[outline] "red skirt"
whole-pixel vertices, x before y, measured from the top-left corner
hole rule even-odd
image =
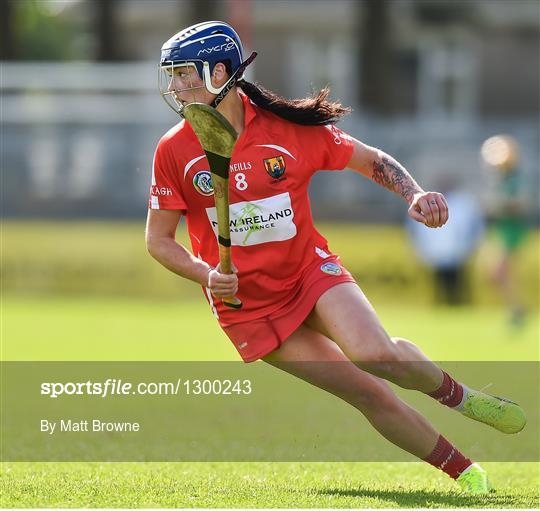
[[[251,362],[261,358],[280,347],[283,342],[303,323],[314,307],[319,298],[325,291],[338,284],[345,282],[355,282],[354,277],[341,265],[338,255],[317,261],[306,272],[293,297],[290,301],[271,314],[263,318],[245,323],[234,324],[227,327],[222,327],[245,362]]]

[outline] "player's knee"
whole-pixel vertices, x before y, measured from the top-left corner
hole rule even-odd
[[[392,337],[392,342],[395,348],[397,355],[398,359],[402,362],[407,362],[423,360],[425,359],[421,351],[414,343],[407,339],[399,337]],[[408,366],[410,364],[405,364]]]
[[[406,352],[407,350],[416,349],[416,346],[412,342],[407,339],[399,337],[392,337],[391,340],[394,345],[395,349],[396,347],[399,352]]]
[[[394,356],[394,346],[390,338],[386,332],[382,327],[374,327],[369,331],[365,331],[359,336],[358,341],[349,346],[345,350],[349,358],[356,363],[378,363],[392,360]]]
[[[358,361],[368,364],[385,364],[399,361],[399,355],[397,347],[390,339],[385,339],[365,350],[362,354],[362,358]]]

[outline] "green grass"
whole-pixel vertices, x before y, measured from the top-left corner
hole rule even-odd
[[[334,507],[481,507],[532,508],[538,506],[539,465],[532,463],[485,463],[486,467],[499,490],[495,496],[481,498],[457,496],[455,484],[443,474],[421,463],[3,463],[1,507]],[[183,301],[176,303],[107,298],[95,299],[56,298],[40,299],[4,296],[2,330],[3,360],[238,360],[235,351],[217,326],[201,297],[197,303]],[[520,332],[509,329],[501,309],[437,309],[376,305],[389,333],[413,338],[432,358],[442,360],[491,360],[538,360],[538,322],[532,318]]]
[[[1,357],[5,360],[239,360],[237,353],[211,314],[200,290],[194,288],[195,300],[174,302],[134,300],[107,297],[101,298],[25,298],[18,296],[4,296],[2,330],[3,339]],[[504,311],[500,308],[415,308],[408,306],[385,305],[375,301],[374,305],[390,335],[409,338],[417,344],[434,360],[466,361],[471,360],[539,360],[538,336],[539,328],[538,316],[531,314],[523,328],[513,329],[508,325]]]
[[[1,360],[238,360],[238,356],[212,317],[198,288],[164,271],[145,254],[142,224],[85,222],[64,223],[40,222],[8,222],[3,225],[2,337]],[[1,463],[0,507],[271,507],[290,508],[461,507],[538,508],[539,463],[484,463],[499,492],[483,498],[457,496],[457,487],[447,476],[422,463],[280,463]],[[531,313],[523,329],[512,330],[481,270],[492,260],[487,246],[476,259],[475,293],[482,308],[429,308],[429,282],[407,248],[403,231],[396,228],[345,226],[322,226],[331,244],[362,284],[390,334],[413,339],[432,359],[444,361],[461,360],[539,360],[539,327],[537,315]],[[532,311],[538,304],[538,233],[534,233],[520,257],[520,270]],[[179,238],[185,242],[185,231],[180,229]]]
[[[45,299],[32,297],[4,296],[2,330],[3,339],[1,357],[5,360],[238,360],[238,355],[212,316],[201,292],[199,301],[162,302],[113,298],[92,298],[84,299],[53,297]],[[409,338],[417,344],[434,360],[538,360],[538,344],[539,320],[538,315],[531,314],[522,329],[512,329],[507,323],[504,311],[499,308],[424,308],[402,307],[374,302],[383,323],[391,335]]]
[[[118,507],[143,508],[162,507],[189,508],[193,507],[278,508],[386,508],[409,507],[434,508],[465,507],[498,508],[534,508],[538,506],[539,465],[531,463],[490,463],[484,464],[498,489],[496,494],[485,497],[458,496],[456,492],[456,485],[446,476],[423,464],[401,463],[189,463],[118,464],[48,463],[24,464],[9,465],[2,476],[4,491],[0,501],[1,507]]]

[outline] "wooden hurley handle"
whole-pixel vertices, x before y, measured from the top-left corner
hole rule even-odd
[[[231,274],[232,272],[231,252],[230,245],[230,239],[227,240],[222,238],[220,235],[218,239],[219,245],[220,266],[222,273]],[[242,303],[237,297],[232,296],[230,297],[224,297],[222,300],[225,305],[232,308],[239,309],[242,307]],[[222,244],[222,241],[225,241],[225,244]],[[228,240],[228,247],[226,244]]]

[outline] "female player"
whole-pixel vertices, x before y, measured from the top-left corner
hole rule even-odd
[[[372,424],[389,441],[449,474],[466,492],[485,493],[491,490],[485,471],[462,454],[421,415],[397,398],[385,380],[429,395],[465,415],[507,433],[519,432],[525,425],[525,415],[518,405],[466,388],[436,366],[409,340],[388,337],[368,300],[313,225],[307,190],[311,176],[319,169],[353,169],[399,195],[408,203],[411,218],[433,228],[443,226],[449,216],[446,201],[440,193],[424,191],[394,158],[351,137],[333,125],[349,110],[328,100],[327,88],[312,98],[290,101],[242,79],[242,72],[255,55],[244,61],[241,40],[230,26],[221,22],[205,22],[184,29],[163,45],[159,70],[164,75],[163,97],[180,115],[184,106],[194,101],[216,106],[239,133],[230,164],[230,203],[232,256],[237,269],[235,274],[220,273],[216,236],[216,216],[208,161],[191,127],[184,121],[171,129],[159,142],[154,158],[146,237],[149,254],[174,273],[201,284],[215,316],[245,362],[261,359],[342,398],[362,412]],[[181,214],[186,216],[192,252],[175,242],[175,233]],[[244,303],[241,310],[224,307],[221,298],[235,295]],[[343,362],[339,364],[285,364],[304,361]]]

